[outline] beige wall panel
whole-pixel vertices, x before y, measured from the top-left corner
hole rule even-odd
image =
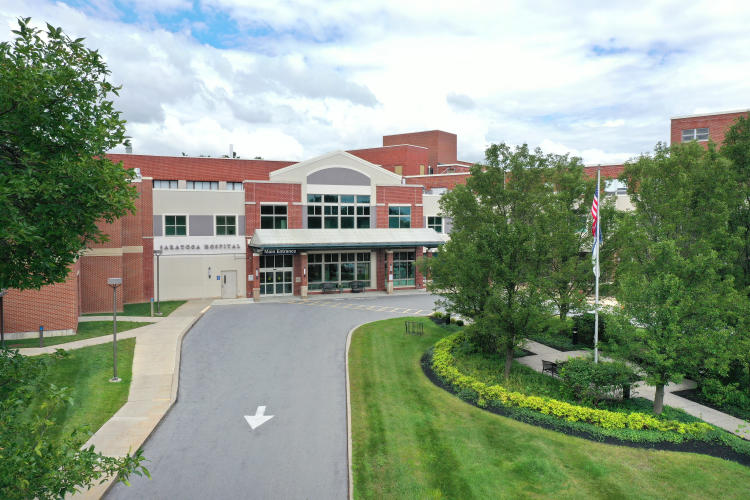
[[[440,213],[439,201],[442,195],[433,195],[423,194],[422,200],[423,204],[423,216],[427,217],[430,216],[438,216]]]
[[[243,191],[212,191],[162,190],[154,189],[153,194],[153,211],[155,215],[167,214],[204,215],[212,214],[233,215],[245,215],[245,196]]]
[[[233,255],[222,255],[165,256],[160,257],[160,288],[161,300],[171,300],[197,298],[221,298],[221,292],[222,280],[217,280],[216,276],[225,270],[235,270],[237,274],[237,297],[246,297],[246,292],[245,280],[247,279],[246,273],[245,256],[241,254]],[[154,280],[156,280],[156,264],[154,260]],[[211,278],[207,277],[209,265],[211,269]]]

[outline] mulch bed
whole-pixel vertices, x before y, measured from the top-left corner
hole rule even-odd
[[[602,443],[636,448],[683,452],[698,453],[736,462],[746,466],[750,466],[750,456],[739,453],[728,446],[696,440],[681,443],[665,442],[637,442],[627,441],[607,436],[600,436],[582,431],[556,427],[546,422],[523,418],[504,407],[493,406],[484,408],[477,406],[475,402],[460,398],[468,403],[482,410],[490,412],[519,421],[568,435]],[[433,371],[431,367],[431,354],[427,351],[422,357],[420,361],[423,372],[432,383],[459,398],[457,391],[451,386],[442,381]]]

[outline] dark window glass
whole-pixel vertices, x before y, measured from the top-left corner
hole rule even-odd
[[[320,203],[322,200],[322,196],[319,194],[308,194],[308,203]]]
[[[357,203],[360,204],[369,204],[370,202],[370,196],[368,195],[358,195],[357,198]]]
[[[357,220],[357,228],[363,229],[366,228],[370,228],[370,220],[369,216],[367,217],[358,217]]]
[[[341,195],[340,198],[340,203],[344,204],[345,203],[354,203],[354,196],[352,195]]]
[[[327,229],[338,228],[338,217],[325,217],[325,228]]]
[[[341,228],[344,229],[354,228],[354,217],[343,217],[342,215],[341,220]]]
[[[338,203],[338,195],[324,195],[324,202],[327,203]]]
[[[314,229],[318,229],[321,228],[322,223],[321,221],[321,217],[317,216],[319,217],[308,217],[308,228]]]

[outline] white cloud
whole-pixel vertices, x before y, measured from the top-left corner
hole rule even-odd
[[[161,13],[178,19],[193,2],[186,0],[131,0],[137,20],[110,1],[80,8],[45,0],[29,0],[23,8],[11,0],[0,0],[0,20],[11,30],[15,17],[28,16],[63,27],[71,36],[86,36],[88,46],[101,49],[112,71],[112,80],[124,85],[117,106],[123,110],[137,152],[160,154],[223,154],[231,142],[242,155],[281,159],[303,159],[326,151],[379,145],[383,134],[438,128],[458,133],[460,158],[476,162],[490,142],[528,143],[557,153],[570,152],[590,163],[616,163],[651,149],[656,142],[668,140],[669,117],[700,111],[748,109],[747,86],[750,77],[750,34],[746,29],[750,6],[736,2],[631,2],[626,5],[610,5],[588,0],[574,4],[555,2],[398,2],[201,0],[198,14],[168,26],[158,24]],[[230,50],[210,46],[212,34],[222,22],[236,31],[215,37],[223,43],[232,42]],[[0,39],[12,37],[7,30]]]

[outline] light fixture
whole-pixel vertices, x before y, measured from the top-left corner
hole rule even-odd
[[[209,265],[208,270],[208,277],[210,280],[211,276],[211,268]]]

